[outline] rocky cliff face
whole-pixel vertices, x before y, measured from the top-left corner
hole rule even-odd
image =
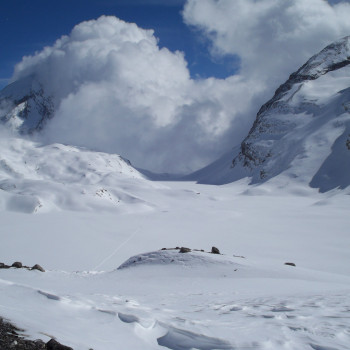
[[[345,187],[350,184],[350,153],[348,148],[350,129],[350,37],[346,37],[330,45],[314,56],[297,71],[290,76],[288,80],[277,89],[273,98],[261,107],[254,123],[249,133],[238,148],[218,161],[197,173],[196,175],[200,182],[217,184],[230,182],[245,177],[250,177],[252,184],[268,180],[282,173],[290,177],[309,182],[311,186],[319,188],[324,191],[337,187]],[[347,173],[345,177],[341,175]]]

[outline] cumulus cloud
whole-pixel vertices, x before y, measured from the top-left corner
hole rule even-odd
[[[160,172],[187,172],[205,165],[241,141],[254,119],[259,107],[287,77],[307,59],[331,41],[350,33],[350,5],[341,3],[333,7],[323,0],[295,0],[291,1],[265,0],[188,0],[183,13],[186,23],[199,29],[211,42],[212,55],[238,55],[242,63],[240,71],[235,75],[222,80],[213,78],[198,80],[191,79],[183,53],[160,49],[153,31],[139,28],[136,24],[126,23],[114,17],[103,17],[77,25],[68,36],[63,36],[52,46],[22,60],[15,68],[14,80],[35,74],[42,83],[47,93],[55,97],[56,113],[44,132],[46,142],[61,142],[119,154],[130,159],[136,166]]]
[[[62,37],[51,47],[47,47],[34,56],[26,57],[15,68],[14,80],[35,74],[42,83],[47,94],[54,96],[57,111],[45,131],[46,142],[60,142],[84,146],[98,150],[118,153],[128,158],[137,166],[161,172],[187,172],[202,166],[221,155],[222,150],[232,145],[232,126],[237,115],[245,109],[238,104],[247,100],[243,91],[232,95],[232,87],[236,84],[241,85],[239,77],[232,77],[226,80],[211,79],[195,81],[191,79],[183,53],[170,51],[165,48],[160,49],[152,30],[143,30],[134,24],[126,23],[114,17],[102,17],[97,20],[84,22],[76,26],[69,36]],[[237,136],[241,125],[237,125]]]
[[[325,0],[187,0],[183,13],[185,22],[201,31],[212,42],[211,51],[213,55],[238,55],[242,61],[241,69],[239,74],[247,79],[265,82],[268,87],[275,88],[285,80],[308,59],[328,44],[342,37],[350,34],[350,3],[340,3],[332,6]]]

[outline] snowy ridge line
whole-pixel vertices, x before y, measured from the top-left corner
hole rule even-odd
[[[135,189],[142,188],[159,188],[162,187],[148,180],[119,155],[91,151],[71,146],[56,144],[46,146],[24,139],[6,137],[0,141],[2,149],[0,156],[0,204],[0,210],[6,210],[27,213],[44,213],[56,210],[67,210],[88,211],[99,210],[128,212],[132,206],[134,210],[148,211],[153,210],[154,205],[141,198],[135,193]]]
[[[350,99],[350,35],[328,46],[309,60],[298,70],[290,75],[289,79],[277,89],[273,97],[261,107],[248,134],[240,144],[220,159],[186,178],[208,184],[225,184],[237,181],[244,178],[249,180],[250,184],[259,184],[271,181],[280,180],[284,181],[287,185],[299,182],[305,186],[310,186],[324,192],[336,189],[346,189],[350,184],[350,179],[347,175],[350,170],[350,153],[349,149],[350,129],[350,116],[348,107]]]

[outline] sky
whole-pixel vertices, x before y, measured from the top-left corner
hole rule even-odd
[[[159,45],[174,51],[179,50],[185,52],[192,77],[206,77],[213,76],[221,78],[227,77],[235,71],[238,63],[230,58],[212,58],[206,49],[207,43],[200,35],[186,25],[183,21],[181,13],[185,0],[49,0],[13,0],[9,1],[0,0],[0,32],[7,34],[0,36],[1,63],[0,68],[0,88],[5,86],[12,75],[14,66],[26,55],[30,55],[48,45],[52,45],[56,39],[63,35],[68,34],[76,24],[91,19],[95,19],[103,15],[112,15],[129,22],[135,23],[142,28],[155,30],[155,35],[159,40]]]
[[[0,30],[7,35],[0,35],[0,81],[4,87],[8,82],[34,75],[39,78],[47,93],[53,96],[57,113],[40,136],[42,143],[61,142],[106,152],[118,153],[131,160],[134,165],[157,172],[174,172],[187,173],[208,164],[240,143],[251,127],[259,107],[271,97],[278,86],[313,55],[335,40],[350,34],[350,1],[300,0],[61,0],[16,0],[6,1],[0,0]]]

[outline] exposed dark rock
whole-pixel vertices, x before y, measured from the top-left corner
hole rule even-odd
[[[294,266],[296,266],[295,263],[290,262],[286,262],[285,265],[292,266],[296,267]]]
[[[53,117],[55,108],[52,96],[47,95],[42,84],[38,80],[33,74],[32,76],[16,81],[3,89],[0,93],[0,103],[2,103],[8,107],[3,110],[0,118],[0,122],[5,123],[5,124],[16,118],[22,121],[17,128],[18,131],[23,134],[30,134],[36,131],[42,130],[47,121]],[[14,98],[12,96],[12,90],[18,86],[18,90],[21,96]],[[22,103],[24,107],[19,110],[21,111],[16,111],[17,107]],[[23,84],[27,85],[27,90],[21,92]]]
[[[7,269],[11,267],[3,263],[0,263],[0,269]]]
[[[22,268],[23,266],[21,262],[14,262],[12,265],[12,267],[18,268]]]
[[[35,264],[31,269],[32,270],[38,270],[42,272],[46,272],[45,271],[39,264]]]
[[[186,253],[191,252],[191,249],[190,248],[182,247],[181,247],[179,251],[179,253]]]
[[[46,348],[49,350],[74,350],[71,347],[65,346],[61,344],[57,341],[55,339],[51,339],[50,341],[46,343]]]
[[[37,350],[46,349],[46,344],[41,340],[28,340],[19,335],[18,332],[24,331],[7,322],[0,318],[0,350],[6,350],[11,349],[20,350]]]
[[[11,266],[7,265],[6,264],[1,262],[0,265],[0,269],[7,269],[11,267],[18,268],[26,269],[31,270],[38,270],[42,272],[46,272],[45,271],[39,264],[36,264],[32,267],[27,266],[22,264],[23,263],[16,261],[18,262],[14,262]],[[0,350],[2,350],[1,347]]]
[[[213,246],[211,252],[213,254],[220,254],[220,253],[219,249]]]

